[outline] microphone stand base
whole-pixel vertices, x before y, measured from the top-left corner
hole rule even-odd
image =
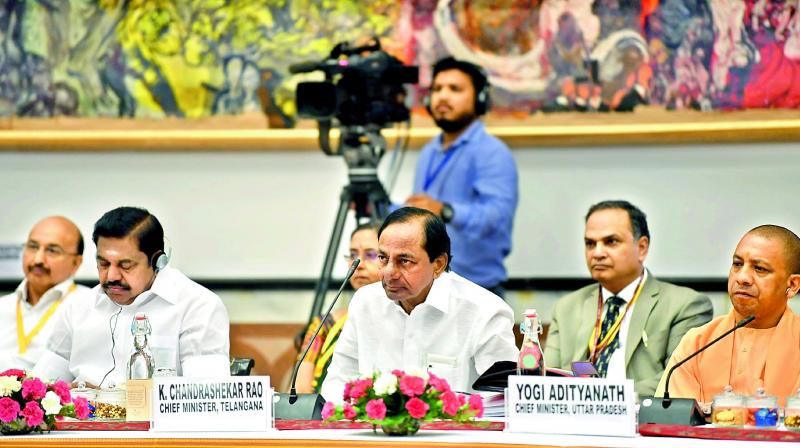
[[[322,420],[321,412],[325,402],[324,398],[318,394],[297,394],[297,399],[292,403],[290,403],[290,394],[286,393],[275,393],[274,414],[275,418],[287,420]]]
[[[663,399],[658,397],[644,397],[641,401],[639,412],[639,424],[653,423],[658,424],[680,425],[687,426],[698,426],[707,424],[705,418],[698,404],[694,399],[680,398],[672,398],[670,405],[666,408],[663,407]]]

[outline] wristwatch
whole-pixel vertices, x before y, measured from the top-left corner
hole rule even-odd
[[[452,221],[454,213],[454,211],[452,207],[449,203],[443,203],[442,209],[441,210],[440,215],[442,219],[445,223],[448,223]]]

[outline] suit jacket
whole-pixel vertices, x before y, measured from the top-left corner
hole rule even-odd
[[[710,321],[713,315],[712,305],[708,297],[691,289],[659,281],[649,272],[648,277],[638,300],[634,307],[625,344],[626,377],[634,380],[635,389],[639,396],[653,396],[670,356],[688,329],[698,327]],[[546,342],[545,357],[548,366],[571,370],[572,361],[584,361],[588,359],[588,344],[597,316],[599,284],[593,284],[562,297],[555,304]],[[643,341],[644,332],[647,336],[647,342]]]

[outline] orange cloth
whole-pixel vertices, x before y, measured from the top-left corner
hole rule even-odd
[[[721,393],[726,385],[730,384],[735,392],[744,395],[753,395],[758,387],[764,387],[767,394],[777,396],[782,404],[787,396],[794,395],[800,385],[800,318],[787,307],[777,326],[769,329],[742,328],[717,343],[676,370],[671,377],[669,390],[671,397],[693,398],[702,403],[712,402],[714,395]],[[736,320],[733,310],[726,315],[716,318],[704,326],[690,330],[683,338],[671,357],[656,393],[657,397],[663,395],[667,371],[677,362],[684,359],[706,344],[735,326]]]

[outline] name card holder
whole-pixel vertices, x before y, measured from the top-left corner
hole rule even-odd
[[[224,431],[266,431],[274,428],[272,412],[273,393],[268,376],[249,376],[245,377],[207,378],[171,377],[158,377],[153,379],[152,394],[152,430],[167,432],[172,431],[195,432]]]
[[[610,379],[527,376],[515,376],[508,376],[509,383],[506,398],[507,431],[512,432],[616,436],[632,437],[636,435],[635,394],[632,380],[615,381]]]

